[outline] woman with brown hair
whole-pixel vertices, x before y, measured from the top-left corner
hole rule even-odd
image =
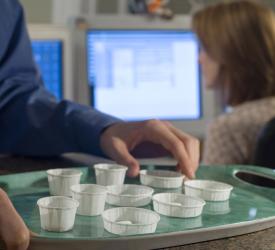
[[[216,90],[224,106],[232,107],[232,112],[224,114],[217,118],[209,127],[204,148],[203,162],[206,164],[251,164],[252,162],[255,144],[258,133],[265,123],[275,116],[275,19],[273,11],[267,7],[254,1],[243,0],[241,1],[232,1],[215,4],[197,12],[193,18],[193,28],[201,44],[200,59],[205,87]]]

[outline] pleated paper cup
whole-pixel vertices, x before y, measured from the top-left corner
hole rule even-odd
[[[94,184],[76,184],[78,185],[74,185],[71,187],[72,195],[73,199],[77,200],[79,202],[79,206],[77,210],[77,214],[81,215],[92,216],[96,216],[101,214],[104,210],[106,197],[107,193],[107,189],[106,187]]]
[[[233,188],[234,187],[230,185],[222,182],[220,182],[209,180],[189,180],[184,183],[185,194],[192,196],[200,197],[201,198],[207,201],[225,201],[229,199],[230,198],[230,194]]]
[[[56,196],[72,196],[72,194],[70,188],[72,185],[79,184],[82,173],[80,170],[74,169],[49,169],[51,170],[47,170],[50,194]]]
[[[156,188],[166,188],[173,189],[178,188],[182,186],[184,176],[180,173],[175,171],[161,170],[141,170],[140,173],[140,181],[143,185],[150,186]]]
[[[105,231],[106,230],[111,233],[119,235],[133,235],[153,233],[155,232],[157,225],[160,219],[159,215],[153,211],[146,209],[130,207],[117,207],[119,208],[114,208],[106,210],[102,213]]]
[[[128,168],[128,167],[122,165],[116,164],[107,164],[103,163],[105,164],[96,164],[94,165],[96,178],[96,182],[97,184],[105,186],[110,185],[122,185],[124,182],[126,172]]]
[[[79,205],[78,201],[68,197],[60,196],[53,196],[49,197],[45,197],[38,200],[37,204],[39,208],[41,225],[42,229],[49,231],[59,232],[63,232],[68,231],[72,229],[74,225],[76,210]]]
[[[159,193],[152,196],[154,210],[160,214],[173,217],[189,218],[194,217],[201,215],[203,208],[205,204],[205,201],[199,198],[188,196],[182,194],[172,193]]]
[[[139,185],[125,184],[123,185],[116,185],[108,186],[107,203],[112,205],[119,206],[136,207],[145,206],[149,204],[151,200],[152,195],[154,191],[152,188],[145,186]]]

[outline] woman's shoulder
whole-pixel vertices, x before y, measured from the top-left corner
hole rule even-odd
[[[259,100],[247,102],[236,107],[232,111],[228,113],[223,114],[219,116],[212,122],[211,126],[218,127],[225,127],[232,128],[236,127],[237,128],[250,126],[257,125],[265,123],[272,118],[275,117],[275,97],[270,97]]]

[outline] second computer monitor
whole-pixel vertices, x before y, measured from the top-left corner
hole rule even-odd
[[[191,31],[179,30],[133,30],[129,29],[125,30],[92,29],[87,32],[88,79],[92,90],[92,95],[91,100],[94,107],[102,111],[119,117],[126,120],[139,120],[151,118],[167,119],[172,120],[187,120],[200,119],[202,114],[201,105],[200,72],[198,61],[199,47],[196,37]]]
[[[62,80],[63,74],[63,56],[62,49],[63,47],[62,40],[42,39],[38,40],[32,40],[32,48],[35,61],[40,71],[46,89],[49,91],[60,101],[63,97],[63,78]]]
[[[50,92],[59,100],[63,99],[63,98],[67,99],[74,100],[74,90],[72,82],[73,76],[72,53],[72,41],[71,37],[70,32],[67,28],[63,26],[59,26],[48,24],[29,24],[28,29],[32,45],[34,60],[37,66],[42,78],[46,89]]]

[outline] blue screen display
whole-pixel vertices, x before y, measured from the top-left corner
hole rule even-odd
[[[201,99],[200,76],[200,69],[198,61],[199,51],[199,46],[196,37],[191,31],[172,30],[90,30],[87,33],[87,56],[88,78],[92,91],[91,102],[94,107],[99,110],[121,118],[127,120],[139,120],[152,118],[176,120],[200,119],[201,115]]]
[[[62,90],[63,86],[62,81],[63,71],[62,66],[63,62],[62,55],[62,41],[58,40],[32,40],[32,48],[34,56],[35,61],[37,64],[41,74],[44,82],[45,88],[49,91],[59,100],[61,100],[63,96],[63,92]]]

